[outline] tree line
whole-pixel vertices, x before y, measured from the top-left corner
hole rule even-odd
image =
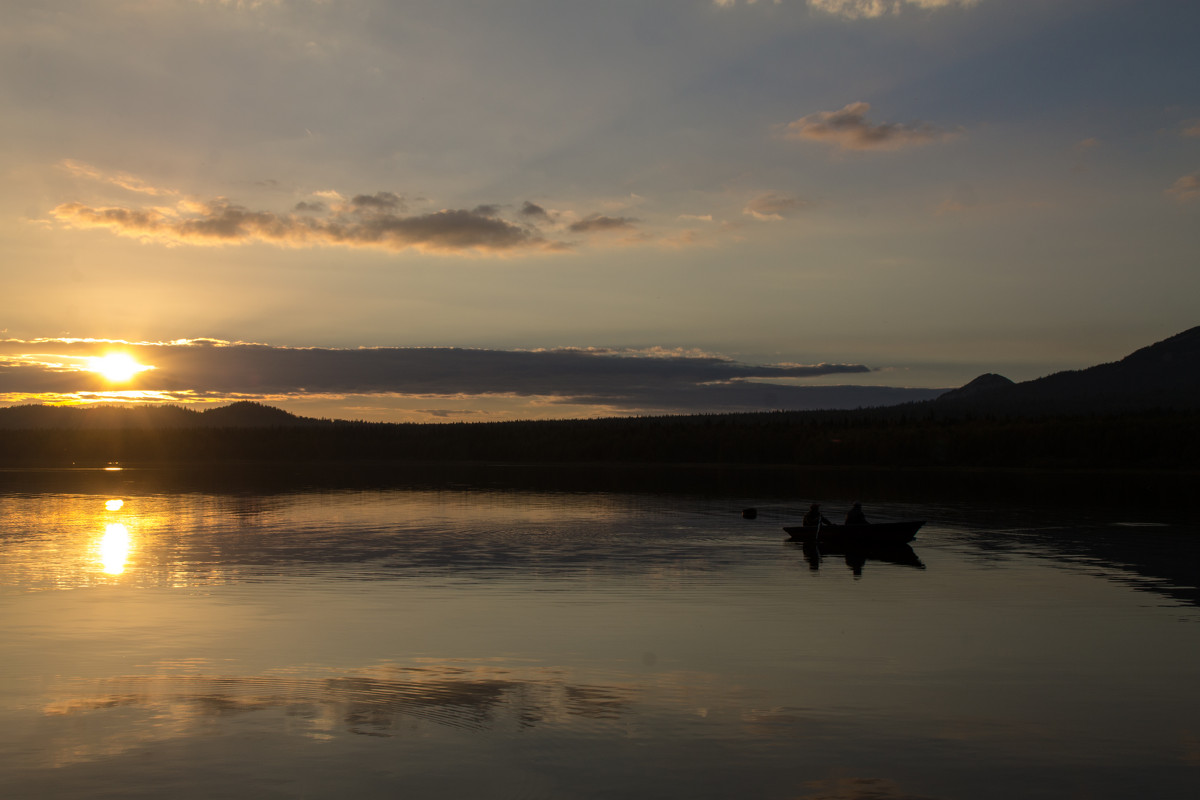
[[[916,405],[872,411],[778,412],[574,420],[426,424],[325,421],[250,427],[118,427],[103,429],[36,428],[0,430],[0,465],[8,467],[94,466],[114,462],[142,464],[244,462],[334,462],[649,463],[909,467],[1094,468],[1195,470],[1200,444],[1200,411],[1174,410],[1044,417],[938,416]]]

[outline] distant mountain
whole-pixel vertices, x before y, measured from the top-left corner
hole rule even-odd
[[[297,416],[278,408],[251,401],[240,401],[229,405],[205,410],[200,414],[202,427],[238,428],[243,427],[282,427],[313,425],[317,420]]]
[[[928,403],[929,407],[945,413],[968,412],[997,413],[1018,415],[1110,413],[1162,409],[1200,409],[1200,327],[1196,327],[1160,342],[1138,350],[1121,360],[1075,371],[1064,371],[1026,382],[1016,383],[995,374],[983,375],[959,389],[948,392]]]
[[[283,410],[256,402],[240,401],[226,406],[197,411],[176,406],[90,407],[27,405],[0,408],[0,430],[99,430],[221,428],[259,428],[311,426],[322,423],[318,420],[297,416]]]
[[[940,402],[961,401],[976,398],[986,397],[996,392],[1005,390],[1015,385],[1013,381],[1001,375],[993,373],[985,373],[958,389],[949,391],[936,398]]]

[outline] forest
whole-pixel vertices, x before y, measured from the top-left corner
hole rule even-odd
[[[114,462],[141,465],[172,464],[372,462],[433,463],[626,463],[824,466],[1027,468],[1194,470],[1200,446],[1200,411],[1187,409],[1045,416],[938,415],[922,405],[872,410],[727,414],[574,420],[431,424],[350,422],[287,417],[254,426],[142,426],[9,428],[0,430],[0,467],[98,466]]]

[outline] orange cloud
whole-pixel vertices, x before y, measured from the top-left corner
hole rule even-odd
[[[78,177],[82,177],[114,185],[133,192],[158,196],[177,195],[178,191],[153,186],[138,178],[127,173],[107,173],[91,165],[70,159],[66,159],[60,165],[63,169]]]
[[[754,198],[743,208],[743,213],[761,220],[778,221],[794,212],[806,207],[808,203],[794,196],[767,192]]]
[[[960,132],[943,130],[928,123],[918,122],[908,125],[896,123],[873,124],[865,118],[871,106],[865,102],[854,102],[836,111],[816,112],[793,121],[783,127],[782,135],[785,139],[818,141],[832,144],[843,150],[894,150],[925,145],[955,138]]]
[[[1190,202],[1200,196],[1200,172],[1195,172],[1178,179],[1167,192],[1180,202]]]

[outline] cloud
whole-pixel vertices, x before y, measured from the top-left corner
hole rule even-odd
[[[174,208],[93,207],[79,202],[66,203],[54,208],[51,215],[68,227],[106,229],[117,235],[172,244],[207,245],[233,245],[261,242],[290,247],[322,246],[375,247],[398,251],[410,248],[433,253],[498,253],[518,250],[563,249],[565,245],[548,241],[529,227],[498,218],[496,206],[479,206],[473,210],[449,209],[423,214],[404,215],[405,202],[392,192],[380,192],[373,195],[360,195],[331,209],[321,202],[301,203],[289,214],[252,210],[221,197],[203,202],[183,201]]]
[[[871,124],[865,117],[871,106],[865,102],[856,102],[847,105],[840,110],[817,112],[793,121],[783,126],[781,135],[786,139],[819,141],[833,144],[842,150],[894,150],[925,145],[954,138],[960,132],[940,129],[928,123],[918,122],[908,125],[896,123]]]
[[[253,209],[222,196],[210,199],[178,198],[172,204],[146,205],[121,204],[101,206],[79,201],[60,203],[49,214],[63,226],[79,229],[103,229],[120,236],[170,245],[234,246],[260,242],[286,247],[370,247],[398,251],[408,249],[441,254],[502,254],[516,252],[571,250],[571,244],[546,238],[552,234],[600,235],[637,230],[638,218],[601,213],[552,212],[528,199],[506,219],[505,206],[493,203],[421,213],[409,209],[413,203],[424,203],[387,190],[348,197],[334,190],[321,190],[293,204],[289,212]],[[111,176],[79,162],[63,162],[61,166],[75,174],[155,195],[180,195],[176,191],[156,189],[131,175]],[[625,207],[643,202],[644,198],[634,195],[604,204]],[[621,242],[652,241],[651,237],[624,237]]]
[[[1200,196],[1200,171],[1181,177],[1167,191],[1168,194],[1173,196],[1178,202],[1190,202]]]
[[[778,221],[791,214],[807,206],[806,202],[794,196],[775,193],[764,193],[751,200],[743,209],[743,213],[761,220]]]
[[[615,217],[597,214],[592,214],[568,226],[568,230],[575,233],[607,232],[633,229],[637,220],[629,217]]]
[[[405,204],[399,196],[391,192],[382,191],[372,195],[357,195],[351,199],[350,206],[356,210],[396,211],[405,209]]]
[[[551,221],[551,217],[545,208],[530,201],[525,201],[518,213],[520,216],[538,221]]]
[[[88,164],[70,159],[61,162],[59,166],[73,175],[117,186],[132,192],[157,196],[179,195],[178,191],[153,186],[131,174],[118,172],[114,173],[106,172]]]
[[[714,411],[852,407],[889,404],[932,397],[937,391],[858,386],[806,386],[795,383],[806,378],[867,373],[868,366],[852,364],[746,364],[716,355],[661,350],[561,349],[534,351],[510,351],[456,348],[296,348],[207,340],[161,343],[118,344],[84,340],[0,340],[0,396],[25,398],[44,393],[66,395],[120,389],[185,402],[199,398],[290,398],[382,395],[416,397],[519,397],[557,405],[590,405],[625,411]],[[80,367],[85,359],[117,349],[153,368],[116,387]]]
[[[897,13],[914,7],[922,9],[933,9],[953,7],[968,7],[976,4],[979,0],[808,0],[808,6],[824,13],[850,19],[875,18]]]
[[[976,4],[980,0],[805,0],[809,7],[823,13],[848,19],[868,19],[897,14],[910,8],[931,9],[954,7],[968,7]],[[737,6],[740,0],[713,0],[714,5],[724,8],[731,8]],[[741,0],[746,5],[755,5],[758,0]],[[771,4],[780,5],[782,0],[771,0]]]
[[[1200,120],[1195,120],[1188,124],[1181,132],[1181,136],[1192,138],[1200,137]]]
[[[383,663],[303,675],[243,675],[211,669],[216,665],[199,658],[191,664],[205,669],[200,675],[143,675],[81,680],[45,707],[44,713],[69,719],[103,709],[122,708],[150,719],[171,719],[170,729],[105,739],[105,754],[127,756],[157,743],[199,734],[208,727],[214,710],[281,714],[297,732],[344,731],[346,735],[395,736],[432,726],[479,733],[506,719],[521,720],[521,729],[553,728],[568,718],[616,720],[631,714],[643,690],[633,682],[593,682],[567,668],[523,673],[490,661],[438,663],[428,659],[412,666]],[[398,575],[411,568],[461,576],[467,571],[487,573],[503,565],[508,570],[531,561],[528,545],[500,532],[489,535],[479,557],[465,558],[462,550],[437,536],[388,538],[388,543],[372,541],[370,554],[396,566]],[[614,558],[615,543],[603,552],[564,546],[539,549],[534,561],[540,574],[575,575],[609,571],[620,562],[623,578],[632,570],[649,573],[686,562],[703,566],[715,561],[708,548],[629,547],[629,556],[636,552],[636,569],[624,558]],[[96,747],[88,733],[90,724],[67,724],[36,765],[74,766],[94,758]],[[299,563],[322,563],[328,558],[327,543],[298,531],[286,554],[288,569]],[[280,548],[267,536],[252,536],[239,540],[239,555],[254,564],[281,564]],[[173,585],[169,570],[142,563],[139,577],[150,585]],[[345,542],[360,540],[375,530],[361,523],[348,523]]]

